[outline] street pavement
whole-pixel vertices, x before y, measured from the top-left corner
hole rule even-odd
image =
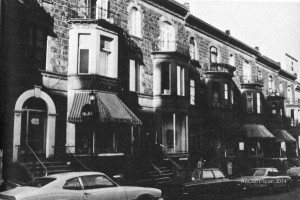
[[[295,187],[297,188],[291,188],[290,192],[281,191],[277,191],[272,194],[266,193],[267,192],[261,193],[256,192],[258,193],[242,194],[238,194],[240,195],[235,194],[219,195],[215,194],[203,195],[203,194],[192,197],[178,198],[169,198],[166,200],[175,200],[179,199],[190,200],[299,200],[300,198],[300,187]]]

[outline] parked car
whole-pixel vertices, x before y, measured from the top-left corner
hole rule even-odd
[[[217,168],[203,168],[199,169],[195,169],[189,173],[185,174],[185,176],[180,176],[173,179],[163,184],[161,187],[165,196],[168,197],[182,197],[184,200],[184,196],[192,195],[205,194],[222,194],[227,193],[233,191],[235,184],[235,182],[226,178],[222,171]]]
[[[18,200],[22,199],[41,200],[59,199],[62,200],[93,200],[97,199],[110,200],[131,200],[135,199],[140,200],[147,200],[149,199],[162,200],[161,195],[161,190],[153,188],[120,186],[103,173],[97,172],[69,172],[67,173],[55,174],[36,179],[22,186],[0,193],[0,199],[11,199]]]
[[[295,185],[300,182],[300,167],[293,167],[287,170],[287,176],[290,176],[291,178],[291,182],[294,186]]]
[[[288,191],[290,190],[291,179],[289,176],[281,175],[276,168],[254,168],[246,171],[243,176],[234,180],[238,182],[237,185],[238,188],[243,191],[262,191],[264,190],[269,192],[273,194],[274,190],[281,189]]]

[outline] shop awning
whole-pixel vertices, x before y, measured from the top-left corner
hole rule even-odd
[[[266,129],[264,125],[252,124],[246,124],[245,126],[244,124],[244,129],[247,137],[252,138],[274,138],[274,137],[271,132],[270,132]]]
[[[281,130],[277,129],[278,130],[272,130],[273,135],[275,136],[275,140],[281,142],[295,142],[296,140],[290,133],[285,130]]]
[[[99,121],[104,122],[114,122],[127,123],[131,125],[141,125],[142,123],[138,117],[120,100],[116,94],[100,92],[96,92],[96,100],[99,113]],[[68,119],[69,123],[75,123],[82,122],[81,110],[85,104],[90,104],[90,100],[88,92],[75,93],[74,99],[70,113]]]

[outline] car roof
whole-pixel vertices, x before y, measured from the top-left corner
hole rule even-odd
[[[257,168],[250,168],[250,170],[254,169],[258,170],[256,169],[276,169],[277,171],[277,168],[271,167],[261,167]]]
[[[86,171],[82,171],[78,172],[78,171],[76,172],[69,172],[54,174],[46,176],[46,177],[59,179],[60,178],[67,179],[75,177],[83,176],[92,175],[106,175],[100,172]]]

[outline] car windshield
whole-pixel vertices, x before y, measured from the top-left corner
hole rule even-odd
[[[288,170],[287,173],[300,173],[300,168],[292,168]]]
[[[54,181],[55,180],[57,179],[54,178],[40,178],[36,179],[32,181],[25,183],[24,186],[37,187],[39,188],[44,186]]]
[[[250,169],[246,171],[245,176],[264,176],[266,172],[266,169]]]

